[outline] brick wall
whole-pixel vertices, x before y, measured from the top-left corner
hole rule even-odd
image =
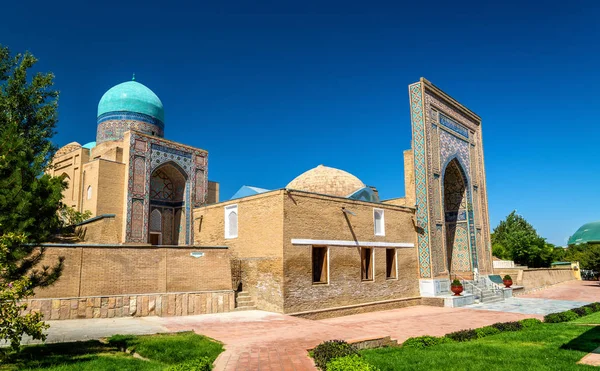
[[[48,247],[42,264],[51,265],[56,262],[58,256],[65,256],[65,267],[62,277],[53,285],[47,288],[39,289],[36,293],[36,298],[56,298],[98,296],[198,291],[231,290],[231,271],[228,251],[224,249],[204,249],[163,247],[114,245],[109,247]],[[197,258],[190,256],[190,252],[202,252],[204,256]]]
[[[414,247],[396,248],[398,269],[398,279],[386,279],[386,248],[374,248],[374,281],[361,281],[361,260],[360,247],[329,246],[329,283],[325,285],[312,283],[312,245],[292,245],[291,239],[333,240],[401,243],[414,243],[416,238],[412,220],[414,213],[411,209],[385,204],[376,204],[333,197],[290,191],[288,196],[284,198],[285,209],[284,244],[284,313],[290,313],[333,308],[343,306],[419,296],[417,273],[417,255]],[[373,208],[384,208],[385,236],[374,236]],[[356,214],[350,215],[342,212],[342,206]]]
[[[194,210],[194,219],[196,220],[195,245],[227,246],[232,256],[241,261],[243,290],[249,292],[259,309],[279,312],[283,312],[283,265],[282,261],[283,249],[283,191],[279,190],[199,208]],[[238,238],[225,239],[224,222],[224,207],[238,204]]]

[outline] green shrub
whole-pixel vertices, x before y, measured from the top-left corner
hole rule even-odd
[[[488,336],[497,334],[501,332],[500,330],[492,326],[486,326],[484,327],[478,328],[474,330],[476,333],[478,338],[482,338]]]
[[[451,285],[452,286],[462,286],[462,284],[459,280],[455,278],[452,282]]]
[[[519,322],[503,322],[501,323],[497,323],[490,325],[493,327],[497,329],[502,332],[509,331],[517,331],[523,328],[523,325]]]
[[[574,320],[580,317],[577,314],[571,310],[568,310],[568,311],[556,313],[549,314],[544,317],[544,322],[549,323],[555,323],[566,322]]]
[[[355,347],[342,340],[330,340],[332,341],[327,341],[320,344],[314,348],[312,353],[316,366],[322,370],[328,370],[327,365],[331,360],[352,355],[359,355]]]
[[[420,349],[435,345],[452,342],[452,339],[445,337],[422,336],[420,337],[415,337],[407,339],[402,345],[403,347],[420,348]]]
[[[600,302],[594,302],[596,303],[591,303],[583,306],[583,307],[588,308],[592,310],[592,312],[599,312],[600,310]]]
[[[461,342],[473,340],[478,338],[478,335],[476,331],[471,329],[467,329],[469,330],[463,330],[450,333],[446,335],[446,337],[452,340],[459,342]]]
[[[543,322],[539,320],[534,318],[527,318],[529,319],[524,319],[519,321],[521,324],[523,328],[530,328],[538,325],[542,323]]]
[[[180,363],[169,367],[165,371],[210,371],[212,368],[212,363],[209,358],[205,357],[195,359]]]
[[[575,313],[580,317],[582,317],[584,316],[592,313],[592,311],[590,308],[580,307],[578,308],[574,308],[570,310]]]
[[[327,370],[330,371],[378,371],[378,368],[368,363],[358,355],[345,356],[347,357],[336,358],[330,361],[327,365]]]
[[[504,280],[512,280],[511,276],[509,275],[505,275],[503,279]]]

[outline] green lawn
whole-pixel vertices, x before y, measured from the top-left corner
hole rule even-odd
[[[423,349],[407,348],[384,348],[361,351],[362,354],[368,362],[378,367],[381,371],[392,370],[519,370],[599,370],[595,367],[576,365],[577,361],[600,345],[600,327],[579,326],[568,323],[560,324],[543,324],[516,332],[507,332],[468,342],[443,344]]]
[[[600,325],[600,312],[598,312],[582,317],[578,318],[578,319],[571,322],[571,323],[584,324],[589,324]]]
[[[193,359],[207,357],[213,361],[223,350],[222,345],[208,338],[189,332],[184,333],[141,336],[128,336],[118,335],[111,338],[107,344],[95,341],[28,346],[24,347],[20,353],[11,355],[0,364],[0,371],[33,370],[41,370],[64,371],[71,370],[90,371],[117,370],[121,371],[162,370],[169,366]],[[150,360],[138,359],[124,352],[123,349],[129,349]]]

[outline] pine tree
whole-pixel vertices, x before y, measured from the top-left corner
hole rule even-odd
[[[44,339],[43,331],[47,326],[42,322],[39,314],[20,315],[25,308],[22,300],[32,295],[35,288],[48,286],[58,279],[63,267],[62,257],[51,266],[40,266],[45,250],[39,245],[56,232],[60,225],[58,213],[65,184],[62,179],[45,174],[55,149],[51,141],[57,121],[58,92],[52,89],[54,75],[38,73],[28,77],[29,71],[38,60],[30,53],[11,55],[9,49],[0,45],[0,339],[9,340],[16,350],[24,333],[38,339]]]

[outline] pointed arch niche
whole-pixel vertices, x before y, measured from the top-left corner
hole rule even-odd
[[[156,245],[160,244],[165,245],[179,245],[181,240],[180,233],[182,220],[181,216],[185,206],[186,194],[185,196],[187,178],[186,173],[176,164],[172,162],[168,162],[155,169],[152,173],[150,180],[150,213],[149,234],[148,239],[150,243]]]
[[[443,182],[443,188],[445,227],[445,241],[447,264],[447,268],[452,278],[452,273],[471,272],[471,258],[469,242],[468,209],[468,183],[464,169],[456,158],[448,163],[444,171]]]

